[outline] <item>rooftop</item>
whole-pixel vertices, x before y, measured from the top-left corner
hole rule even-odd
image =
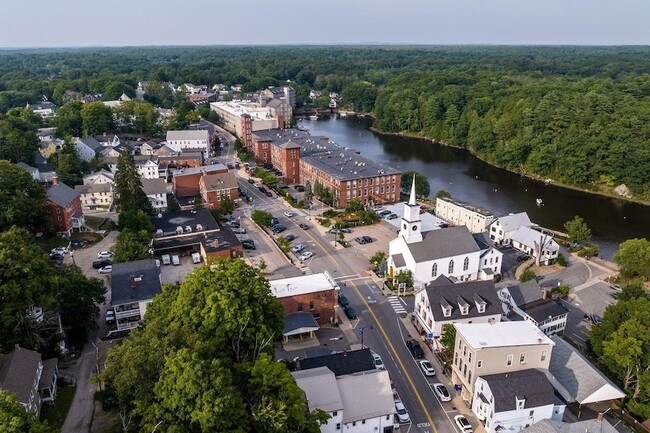
[[[298,362],[297,369],[302,370],[306,370],[319,367],[328,367],[337,376],[352,374],[359,372],[375,370],[376,368],[369,348],[358,350],[346,351],[328,355],[301,359]]]
[[[619,433],[605,418],[601,421],[594,419],[569,423],[547,419],[543,419],[522,430],[521,433]]]
[[[540,299],[526,304],[520,308],[529,316],[534,320],[539,323],[549,319],[568,314],[564,308],[556,302],[549,299]]]
[[[286,336],[295,335],[313,331],[317,331],[320,327],[316,321],[312,313],[308,312],[296,312],[285,316],[284,321],[285,325],[282,332]]]
[[[457,226],[429,231],[423,234],[423,241],[414,243],[406,244],[416,263],[425,262],[442,258],[458,256],[480,251],[478,244],[466,226]]]
[[[526,226],[530,227],[532,224],[526,212],[522,212],[517,214],[512,214],[504,216],[498,218],[498,221],[504,232],[505,233],[516,230],[521,226]]]
[[[184,168],[176,172],[174,175],[175,176],[193,175],[199,173],[208,173],[227,172],[228,168],[224,165],[220,163],[216,163],[218,164],[214,164],[197,167]],[[167,157],[170,159],[180,159],[177,157]],[[162,160],[166,157],[161,157]]]
[[[234,173],[230,172],[226,172],[224,173],[219,173],[206,175],[202,176],[200,181],[204,186],[207,191],[218,191],[220,190],[237,188],[238,184]]]
[[[218,230],[187,235],[159,238],[155,238],[153,244],[153,249],[157,252],[169,252],[178,250],[179,248],[196,246],[202,244],[207,254],[226,250],[242,245],[234,233],[229,227],[225,226]]]
[[[28,402],[39,364],[41,361],[41,357],[40,353],[20,347],[17,347],[7,354],[0,354],[0,388],[16,394],[18,402]]]
[[[207,141],[209,138],[209,134],[207,130],[171,130],[167,131],[166,140],[167,142],[171,141],[184,140],[203,140]]]
[[[247,101],[222,101],[220,102],[214,102],[210,103],[211,108],[215,108],[223,111],[235,116],[240,116],[245,114],[251,117],[252,121],[273,119],[274,117],[270,114],[270,110],[266,107],[262,107],[259,103]]]
[[[166,179],[159,178],[155,179],[142,179],[142,188],[146,195],[161,194],[166,194],[167,190],[167,184],[165,180]]]
[[[310,293],[314,293],[322,291],[339,289],[338,287],[330,277],[324,273],[320,273],[318,274],[307,275],[291,278],[287,278],[269,281],[273,295],[279,298],[294,296]]]
[[[538,300],[542,298],[542,291],[536,280],[530,280],[530,281],[517,284],[506,288],[515,304],[520,307],[528,303]]]
[[[426,289],[432,313],[435,321],[454,321],[476,317],[495,315],[500,315],[502,311],[501,306],[496,290],[492,281],[473,281],[459,284],[455,284],[450,281],[443,274],[426,287]],[[452,306],[451,316],[445,318],[441,305]],[[460,304],[469,304],[469,309],[466,315],[461,314]],[[485,302],[485,312],[479,313],[477,303]]]
[[[343,423],[346,423],[390,415],[396,413],[392,390],[388,371],[373,369],[372,371],[337,377],[337,382],[343,405]]]
[[[79,192],[62,183],[53,186],[46,191],[47,198],[56,204],[62,207],[65,207],[78,197],[79,197]]]
[[[111,304],[115,306],[153,299],[154,296],[162,292],[160,277],[160,270],[154,259],[145,259],[136,261],[120,263],[114,263],[111,275]]]
[[[530,321],[518,321],[516,322],[476,323],[469,324],[461,323],[455,323],[458,335],[462,335],[467,342],[473,349],[478,350],[487,348],[538,345],[542,344],[554,346],[554,344],[545,334]]]
[[[310,412],[316,409],[320,409],[329,413],[336,411],[343,410],[343,404],[334,373],[326,367],[320,367],[308,370],[296,371],[291,373],[295,379],[298,387],[304,391]]]
[[[185,229],[190,226],[191,230],[186,233],[199,232],[213,230],[220,228],[209,210],[205,209],[198,209],[193,210],[179,211],[159,214],[159,216],[153,216],[151,220],[156,230],[162,230],[165,236],[180,234],[176,232],[179,226]]]
[[[517,410],[516,403],[517,399],[525,399],[524,409],[529,409],[554,404],[555,398],[553,387],[541,370],[533,369],[527,369],[514,372],[481,376],[489,385],[490,389],[494,398],[495,413],[499,412],[512,411]]]
[[[460,201],[449,198],[440,198],[440,197],[436,200],[447,202],[471,211],[487,217],[492,217],[494,216],[492,212],[487,210],[482,209]]]
[[[520,226],[512,236],[512,240],[524,245],[532,249],[536,248],[535,247],[535,243],[542,241],[544,245],[551,244],[547,246],[553,245],[558,248],[560,248],[550,235],[544,234],[539,231],[527,226]]]
[[[102,150],[104,146],[94,138],[92,137],[88,137],[78,140],[78,141],[83,143],[94,151]]]

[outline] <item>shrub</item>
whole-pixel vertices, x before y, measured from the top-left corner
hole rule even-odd
[[[557,262],[559,266],[565,267],[569,264],[564,256],[565,255],[559,254],[557,258]]]
[[[536,278],[536,276],[535,272],[531,269],[527,269],[520,275],[519,280],[522,282],[526,282],[532,280]]]

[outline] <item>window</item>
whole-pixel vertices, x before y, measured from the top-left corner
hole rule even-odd
[[[543,350],[541,356],[541,361],[545,361],[547,355],[547,351],[545,350]]]
[[[337,413],[337,411],[333,411],[332,414],[333,417],[337,416],[338,411]]]
[[[525,364],[526,358],[526,353],[521,353],[520,356],[520,364]]]
[[[310,310],[313,310],[314,308],[314,303],[315,302],[311,301],[310,300],[309,305]]]
[[[478,360],[477,363],[477,368],[482,368],[482,360]]]
[[[302,307],[302,303],[298,303],[297,306],[297,311],[302,311],[303,309]]]
[[[472,374],[471,370],[468,370],[468,382],[470,382],[471,384]]]
[[[454,269],[454,262],[452,259],[449,263],[448,272],[450,274],[452,274]]]
[[[534,416],[534,410],[532,410],[529,412],[529,416],[532,417]]]
[[[513,356],[514,355],[510,354],[507,356],[507,360],[506,364],[507,366],[511,366],[513,362]]]
[[[444,317],[450,317],[452,312],[452,308],[448,306],[447,307],[443,307],[443,313]]]
[[[463,356],[466,356],[467,354],[467,346],[464,346],[463,349]]]
[[[470,351],[468,357],[468,362],[471,363],[472,361],[472,354]]]
[[[432,267],[432,277],[435,278],[437,277],[437,263],[434,263]]]
[[[356,421],[353,421],[352,424],[352,426],[356,426]]]
[[[469,257],[467,257],[464,259],[463,266],[463,271],[467,271],[469,267]]]
[[[364,420],[366,419],[362,420],[362,424],[366,424],[366,420]]]
[[[336,425],[336,430],[341,430],[341,425],[342,424],[338,423]]]

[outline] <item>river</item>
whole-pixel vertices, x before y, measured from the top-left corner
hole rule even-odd
[[[301,119],[299,124],[309,127],[312,135],[323,135],[342,145],[360,150],[362,155],[404,171],[414,170],[427,176],[430,183],[432,197],[439,188],[448,191],[454,198],[491,211],[497,215],[526,211],[533,222],[547,228],[564,231],[563,224],[578,214],[584,219],[592,232],[592,241],[599,245],[601,258],[611,259],[619,244],[629,238],[650,238],[650,207],[618,199],[601,196],[538,182],[491,166],[464,150],[435,144],[425,140],[377,134],[368,129],[372,123],[371,119],[355,117],[340,118],[334,115],[317,120]],[[544,203],[539,207],[535,201],[540,198]]]

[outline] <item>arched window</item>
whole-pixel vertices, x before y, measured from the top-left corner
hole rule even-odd
[[[467,271],[469,267],[469,257],[466,257],[464,260],[463,267],[463,271]]]
[[[449,264],[448,273],[451,274],[453,273],[454,267],[454,261],[452,260],[450,260]]]
[[[432,267],[432,277],[435,278],[437,277],[437,263],[434,263]]]

